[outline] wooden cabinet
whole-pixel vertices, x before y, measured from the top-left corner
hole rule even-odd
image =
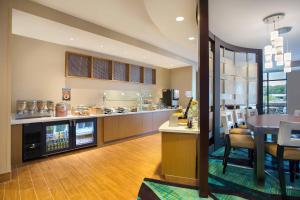
[[[140,116],[141,120],[142,128],[142,132],[146,133],[149,132],[154,131],[153,128],[153,113],[148,113],[144,114],[141,114],[141,118]]]
[[[69,77],[81,77],[90,78],[92,74],[91,75],[92,67],[92,57],[90,56],[79,54],[78,53],[66,52],[66,76]]]
[[[121,133],[119,131],[119,116],[107,116],[109,117],[105,117],[103,121],[105,123],[103,123],[104,141],[105,142],[116,140],[122,138]]]
[[[139,130],[139,125],[136,121],[137,119],[137,115],[124,115],[119,117],[119,131],[122,136],[122,138],[124,138],[132,136],[138,134]]]
[[[168,121],[170,116],[173,112],[174,111],[166,111],[164,112],[154,112],[153,115],[153,130],[158,130],[161,125],[165,122]]]
[[[130,137],[146,133],[157,132],[161,124],[168,120],[170,115],[172,111],[162,111],[160,112],[146,113],[136,114],[132,114],[116,116],[112,116],[104,117],[103,123],[104,128],[103,129],[104,138],[104,142],[108,142],[116,140]]]
[[[197,152],[197,139],[198,135],[196,134],[179,133],[173,134],[175,133],[162,132],[162,173],[167,181],[183,184],[191,185],[195,185],[197,182],[196,154]]]

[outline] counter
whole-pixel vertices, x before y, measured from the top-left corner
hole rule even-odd
[[[198,124],[193,124],[193,128],[189,128],[186,126],[182,126],[170,127],[169,125],[169,121],[168,121],[164,123],[160,126],[159,131],[161,132],[178,133],[195,134],[199,134],[199,131]]]
[[[112,116],[117,116],[128,115],[137,114],[150,113],[168,111],[174,111],[177,109],[158,109],[160,110],[145,111],[131,112],[121,113],[103,114],[94,115],[84,116],[74,116],[70,115],[65,117],[44,117],[40,118],[22,119],[15,119],[15,117],[13,114],[11,120],[11,125],[26,124],[32,123],[47,122],[60,121],[67,120],[71,120],[89,118],[96,118]]]
[[[147,111],[137,112],[121,113],[105,114],[86,116],[78,116],[56,117],[41,118],[27,119],[18,120],[14,119],[11,120],[11,149],[12,155],[11,159],[13,168],[19,166],[23,164],[22,156],[23,150],[22,151],[23,137],[23,129],[24,125],[29,126],[33,125],[36,123],[41,123],[54,122],[61,123],[61,121],[72,120],[86,119],[91,118],[96,118],[97,142],[96,141],[97,147],[100,147],[112,144],[116,142],[124,141],[136,137],[140,137],[144,135],[150,134],[157,133],[159,128],[163,123],[167,121],[172,113],[176,111],[175,109],[165,109],[161,110]],[[41,133],[42,135],[46,132],[42,131]],[[45,145],[41,147],[45,150]],[[42,138],[46,138],[43,135]]]
[[[167,181],[176,183],[192,185],[197,185],[197,161],[197,143],[199,132],[198,125],[194,123],[194,128],[190,129],[185,126],[169,127],[169,121],[162,123],[159,129],[161,133],[162,139],[162,174]]]

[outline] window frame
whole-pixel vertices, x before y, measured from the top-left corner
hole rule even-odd
[[[264,87],[264,83],[266,83],[267,95],[267,103],[265,104],[263,100],[263,108],[267,107],[266,112],[265,112],[264,108],[263,110],[264,114],[269,114],[270,107],[269,102],[269,84],[270,82],[285,81],[285,89],[286,101],[285,106],[287,109],[287,102],[288,98],[287,93],[287,74],[285,74],[285,78],[281,79],[283,78],[277,79],[270,79],[270,73],[282,72],[280,71],[265,71],[262,73],[267,75],[266,78],[268,79],[264,79],[263,77],[263,82],[262,86]],[[288,112],[283,113],[285,114]]]

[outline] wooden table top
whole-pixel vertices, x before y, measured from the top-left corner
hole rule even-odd
[[[297,117],[293,115],[279,115],[263,114],[265,115],[261,115],[250,117],[247,122],[250,125],[257,128],[279,128],[280,121],[296,122],[300,122],[300,117]]]

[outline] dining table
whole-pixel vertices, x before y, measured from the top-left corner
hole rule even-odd
[[[264,185],[265,179],[265,135],[268,134],[277,135],[279,130],[279,126],[281,121],[294,122],[300,122],[300,117],[294,116],[295,115],[281,114],[262,114],[264,115],[260,115],[249,117],[247,120],[247,124],[248,128],[252,130],[254,134],[254,138],[256,151],[256,162],[254,168],[255,168],[256,178],[258,185]]]

